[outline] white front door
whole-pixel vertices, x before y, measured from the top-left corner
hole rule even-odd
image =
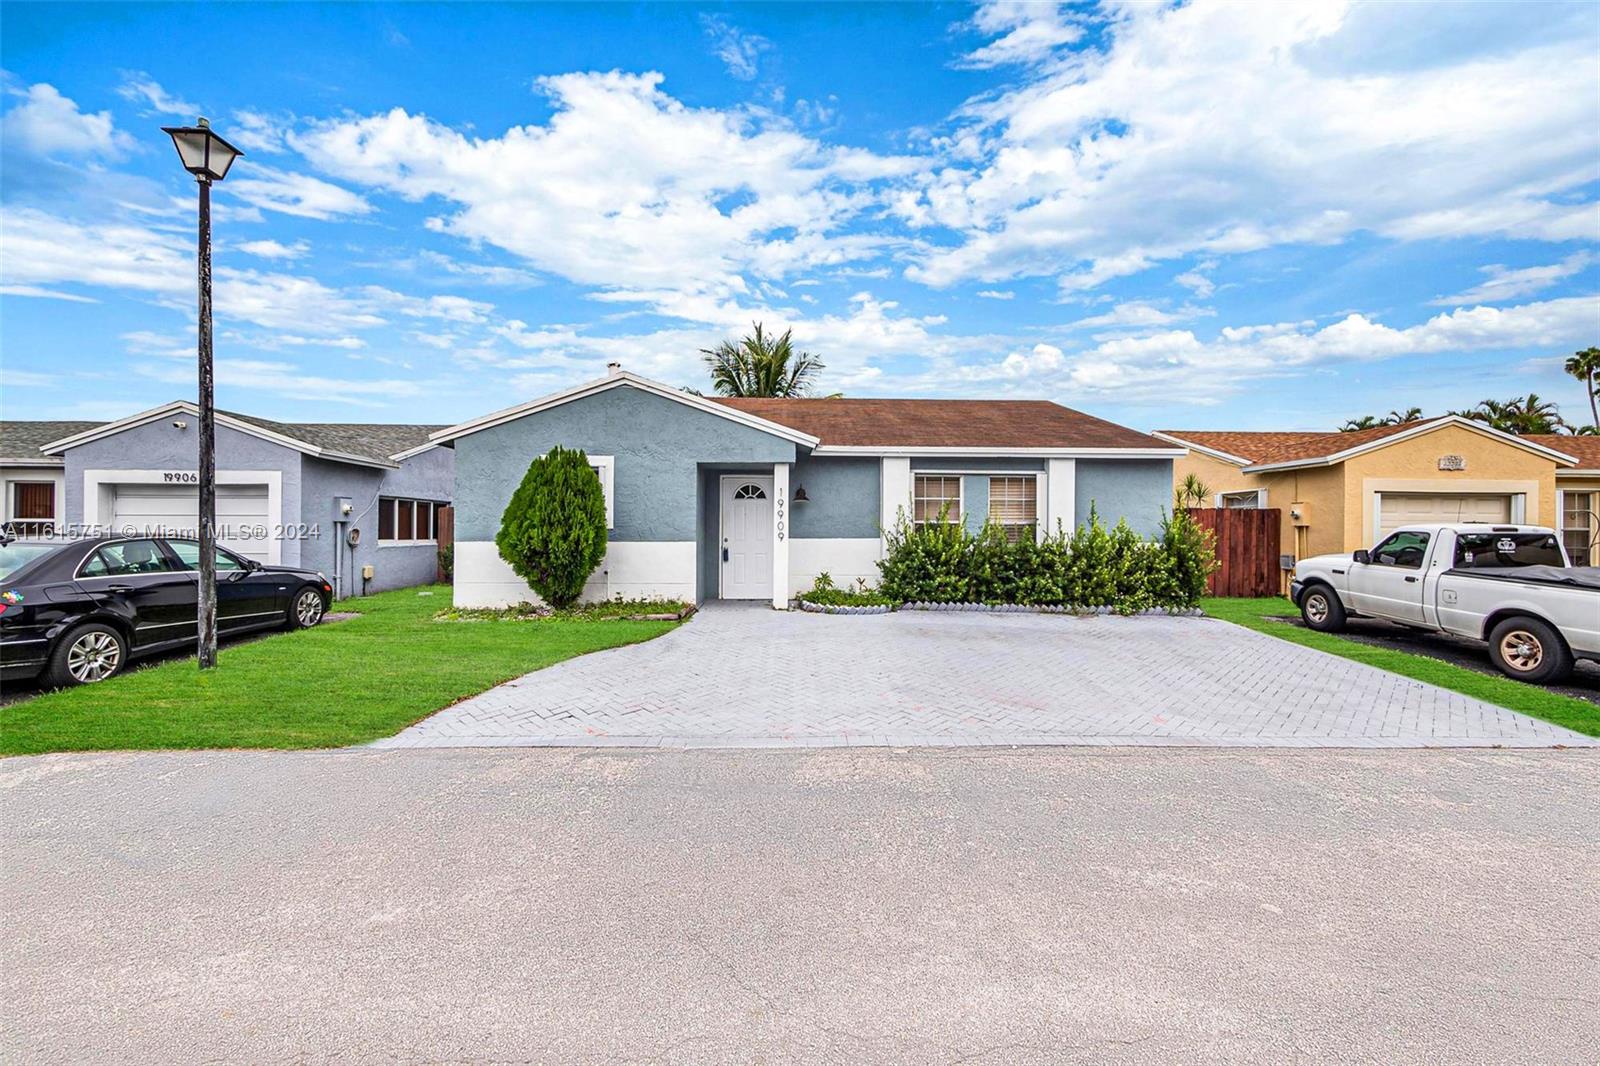
[[[724,599],[771,600],[773,593],[773,478],[769,476],[725,475],[721,478],[721,536],[720,555],[721,563],[720,596]]]

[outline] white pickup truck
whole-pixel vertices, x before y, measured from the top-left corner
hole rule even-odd
[[[1308,628],[1325,632],[1341,630],[1349,616],[1374,617],[1417,629],[1445,632],[1488,642],[1492,661],[1509,677],[1532,682],[1553,682],[1569,674],[1575,658],[1600,659],[1600,568],[1572,568],[1559,539],[1551,529],[1522,525],[1453,524],[1408,526],[1392,532],[1370,551],[1314,557],[1298,562],[1290,593]]]

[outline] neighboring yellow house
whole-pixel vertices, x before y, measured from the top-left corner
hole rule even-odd
[[[1596,565],[1594,512],[1600,504],[1600,439],[1568,436],[1517,437],[1456,415],[1426,421],[1350,432],[1159,431],[1155,436],[1190,449],[1189,455],[1174,462],[1175,488],[1193,473],[1212,491],[1214,506],[1276,508],[1282,512],[1281,551],[1296,558],[1369,548],[1394,528],[1416,522],[1516,522],[1556,527],[1559,508],[1569,551],[1579,565]]]

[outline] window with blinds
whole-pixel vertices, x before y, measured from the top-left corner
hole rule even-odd
[[[1033,536],[1037,518],[1037,480],[1033,477],[1018,477],[999,476],[989,478],[989,520],[1004,530],[1008,540],[1014,543],[1024,536]]]
[[[1564,495],[1562,526],[1563,542],[1573,566],[1592,566],[1600,564],[1600,513],[1600,493],[1591,493],[1567,491]]]
[[[431,501],[386,497],[381,497],[378,504],[379,531],[378,538],[380,543],[422,543],[436,541],[438,528],[438,510],[441,505]]]
[[[913,501],[913,522],[917,525],[940,521],[942,515],[944,521],[958,524],[961,520],[961,476],[918,475],[914,478]]]

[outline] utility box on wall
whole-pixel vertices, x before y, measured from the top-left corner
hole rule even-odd
[[[1310,505],[1303,502],[1293,502],[1288,506],[1293,527],[1307,527],[1311,524],[1310,511]]]
[[[335,497],[333,501],[333,520],[339,522],[349,520],[353,512],[353,505],[350,497]]]

